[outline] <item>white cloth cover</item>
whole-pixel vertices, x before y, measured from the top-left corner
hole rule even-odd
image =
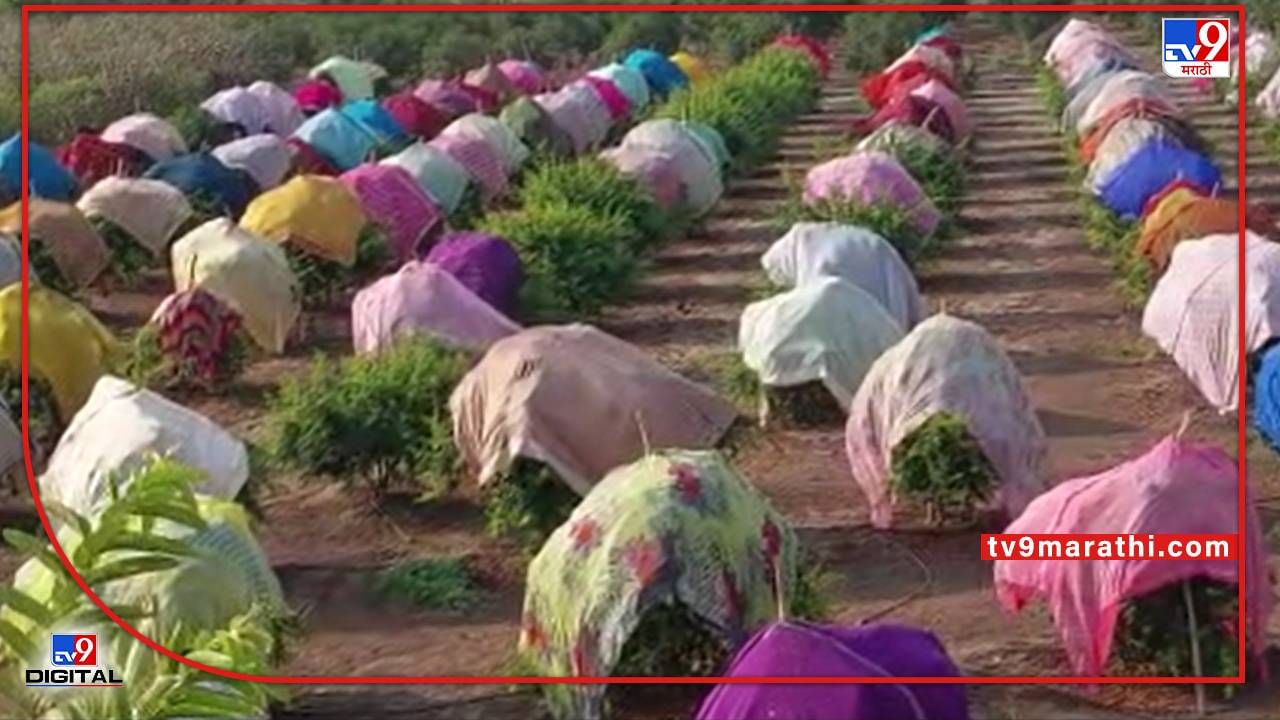
[[[259,190],[264,192],[278,186],[289,172],[292,164],[292,152],[283,138],[274,134],[262,133],[238,139],[219,146],[213,149],[211,154],[226,166],[242,170],[251,176],[257,185]]]
[[[762,266],[772,283],[789,287],[802,286],[823,277],[837,277],[852,283],[872,296],[904,330],[909,330],[928,315],[928,306],[918,290],[917,281],[899,254],[887,240],[867,228],[833,222],[798,222],[762,255]]]
[[[206,112],[222,122],[238,124],[250,135],[266,132],[271,119],[263,98],[243,87],[235,86],[218,92],[204,101],[200,107]]]
[[[658,153],[668,154],[676,158],[683,188],[683,196],[694,214],[700,216],[709,211],[718,201],[724,191],[719,165],[715,152],[694,132],[683,123],[672,119],[660,119],[643,122],[631,129],[623,139],[620,148],[645,148]]]
[[[1238,235],[1220,234],[1178,243],[1173,251],[1170,263],[1147,302],[1142,323],[1144,332],[1169,354],[1211,405],[1224,414],[1234,413],[1238,406],[1239,385],[1238,298]],[[1246,230],[1245,269],[1245,344],[1247,353],[1258,350],[1270,339],[1280,335],[1280,246]]]
[[[165,455],[205,473],[207,479],[195,489],[202,494],[232,500],[247,482],[249,475],[248,457],[244,444],[209,419],[156,393],[136,387],[121,378],[105,375],[97,381],[87,403],[77,412],[53,453],[46,471],[39,479],[42,497],[59,503],[82,515],[92,516],[104,500],[109,498],[112,479],[123,482],[131,471],[144,464],[151,454]]]
[[[259,80],[249,85],[247,89],[261,99],[268,115],[270,131],[282,137],[288,137],[305,121],[305,117],[292,94],[275,84],[268,81]]]
[[[193,215],[193,209],[183,193],[172,185],[158,180],[112,176],[104,178],[86,191],[75,205],[88,218],[98,217],[110,222],[124,230],[136,241],[157,257],[162,256],[176,232]]]
[[[196,228],[174,243],[171,249],[171,261],[175,290],[181,292],[198,286],[218,297],[241,315],[246,331],[262,349],[278,354],[283,352],[288,337],[301,312],[301,300],[297,281],[280,245],[244,230],[225,218],[217,218]]]
[[[738,343],[745,365],[757,373],[763,385],[774,387],[788,387],[820,380],[847,412],[861,381],[876,359],[903,338],[903,330],[874,297],[847,281],[832,276],[816,279],[799,287],[747,306],[741,317]]]
[[[939,412],[949,412],[967,418],[969,431],[999,475],[993,504],[1003,507],[1010,517],[1016,517],[1044,487],[1042,467],[1047,451],[1046,438],[1015,367],[998,343],[981,325],[939,313],[916,326],[903,340],[881,356],[867,374],[853,401],[846,431],[846,447],[854,478],[868,499],[872,524],[878,528],[890,528],[895,500],[889,483],[893,449],[909,434]]]
[[[1078,135],[1082,137],[1114,106],[1123,101],[1138,97],[1161,100],[1172,106],[1176,107],[1163,78],[1137,70],[1126,70],[1111,75],[1080,118],[1075,128]]]

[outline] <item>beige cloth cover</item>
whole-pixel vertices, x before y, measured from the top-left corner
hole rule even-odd
[[[985,329],[974,323],[939,313],[916,326],[902,341],[882,355],[867,374],[854,399],[846,432],[846,447],[854,478],[868,499],[872,524],[878,528],[890,527],[895,500],[889,481],[893,449],[908,435],[937,413],[950,411],[967,419],[968,429],[999,475],[997,492],[992,496],[992,505],[1002,506],[1010,517],[1017,517],[1044,488],[1042,469],[1047,451],[1046,438],[1016,368],[997,342]]]
[[[471,113],[455,120],[440,133],[441,136],[455,135],[460,137],[476,139],[487,144],[502,161],[507,175],[511,176],[529,159],[531,152],[512,131],[508,126],[497,118],[478,113]]]
[[[244,444],[208,418],[148,390],[141,389],[120,378],[105,375],[98,380],[86,404],[76,414],[56,446],[46,471],[39,479],[42,498],[59,503],[84,516],[92,517],[109,494],[113,476],[121,482],[153,454],[166,455],[205,474],[206,480],[194,489],[201,494],[233,500],[249,478],[248,456]]]
[[[144,152],[156,163],[187,152],[187,146],[180,132],[169,122],[153,114],[144,112],[127,116],[108,125],[100,134],[100,139],[107,142],[122,144]]]
[[[245,329],[258,345],[272,353],[281,353],[292,328],[301,313],[300,294],[295,277],[281,248],[274,243],[242,229],[226,218],[216,218],[193,230],[175,243],[171,250],[173,275],[176,292],[200,287],[227,303],[244,317]]]
[[[748,305],[741,316],[738,345],[746,365],[758,374],[764,386],[788,387],[819,380],[847,412],[862,380],[876,359],[903,338],[904,331],[873,296],[850,282],[835,277],[821,277],[794,289]]]
[[[4,232],[0,232],[0,290],[21,281],[22,271],[22,248],[19,239],[14,235]]]
[[[77,206],[87,218],[99,217],[110,222],[124,230],[136,241],[156,256],[162,255],[179,227],[191,217],[193,210],[183,193],[168,183],[157,180],[113,176],[102,179],[87,191],[77,202]]]
[[[45,244],[61,275],[78,287],[87,287],[110,265],[110,253],[104,241],[78,208],[72,204],[29,197],[28,206],[28,219],[31,238]],[[22,231],[21,202],[16,202],[0,212],[0,230],[21,236]]]
[[[496,342],[456,388],[450,400],[455,443],[483,486],[496,479],[520,457],[543,462],[577,493],[584,495],[611,470],[640,459],[648,448],[704,449],[715,446],[737,417],[735,407],[706,388],[677,375],[635,347],[588,325],[533,327]]]

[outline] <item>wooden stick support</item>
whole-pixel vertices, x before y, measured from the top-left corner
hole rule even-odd
[[[1192,667],[1194,675],[1198,677],[1203,676],[1203,667],[1198,632],[1198,626],[1196,618],[1190,580],[1183,580],[1182,585],[1183,596],[1187,613],[1188,625],[1192,655]],[[1206,711],[1205,692],[1204,685],[1197,682],[1194,686],[1197,716],[1203,717]]]

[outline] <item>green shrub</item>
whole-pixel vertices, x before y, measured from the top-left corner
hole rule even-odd
[[[821,381],[814,381],[794,386],[784,387],[765,387],[763,391],[766,423],[770,425],[793,428],[827,427],[842,424],[847,416],[846,411]]]
[[[517,458],[510,470],[494,481],[484,494],[486,528],[490,535],[512,539],[530,551],[536,552],[556,528],[565,523],[581,498],[545,464],[524,458]]]
[[[714,675],[723,670],[731,652],[729,643],[677,601],[662,604],[646,612],[625,644],[612,674],[616,676],[687,676],[702,677]]]
[[[844,36],[841,41],[844,46],[855,50],[847,54],[846,65],[848,69],[860,72],[879,72],[909,49],[917,35],[932,25],[952,18],[944,13],[894,12],[848,13],[844,19]]]
[[[1068,103],[1066,92],[1060,83],[1052,68],[1042,64],[1036,71],[1036,88],[1050,118],[1056,122],[1060,118]]]
[[[42,470],[44,462],[51,456],[66,426],[66,422],[60,417],[51,385],[45,380],[33,374],[29,376],[28,390],[29,404],[29,436],[34,466],[38,472]],[[0,362],[0,394],[9,410],[11,419],[21,429],[22,398],[20,369]]]
[[[316,307],[329,303],[340,291],[355,286],[384,267],[391,256],[390,250],[382,233],[373,226],[366,226],[357,239],[355,264],[349,268],[338,262],[319,257],[292,244],[285,244],[284,249],[286,258],[298,282],[304,307]]]
[[[423,609],[447,611],[464,611],[478,603],[480,593],[465,559],[455,558],[430,558],[401,563],[383,571],[378,575],[377,590],[384,595],[400,599]]]
[[[964,187],[964,164],[956,154],[935,152],[920,143],[893,142],[885,150],[891,153],[917,182],[936,207],[946,215],[951,217],[958,210]]]
[[[80,294],[80,288],[64,276],[48,246],[38,238],[34,238],[28,245],[28,258],[30,270],[33,279],[45,287],[69,297],[74,297]]]
[[[633,228],[638,242],[634,244],[636,251],[663,239],[668,231],[667,219],[644,188],[635,180],[623,175],[611,164],[598,158],[581,158],[572,160],[551,160],[538,166],[527,174],[517,197],[517,206],[526,210],[551,206],[577,205],[601,215],[620,217]]]
[[[892,451],[890,484],[895,493],[924,503],[931,519],[942,522],[950,518],[968,516],[977,504],[988,498],[996,485],[997,473],[971,434],[963,417],[949,412],[939,412],[931,417],[897,444]]]
[[[110,255],[110,269],[113,276],[125,287],[130,288],[135,287],[143,272],[156,261],[149,250],[136,241],[128,232],[111,222],[97,217],[90,220],[108,248]]]
[[[1136,674],[1175,677],[1195,676],[1189,624],[1183,582],[1175,582],[1127,602],[1122,607],[1115,630],[1114,657],[1126,670]],[[1199,577],[1189,581],[1201,659],[1201,675],[1209,677],[1233,677],[1239,673],[1237,635],[1238,587],[1234,584]],[[1231,697],[1238,687],[1231,685],[1213,685],[1226,697]]]
[[[513,244],[521,257],[527,276],[526,287],[531,310],[537,315],[594,314],[627,287],[637,267],[637,259],[631,249],[639,242],[637,231],[622,215],[615,213],[601,214],[590,208],[563,201],[492,215],[480,222],[481,229],[504,238]]]
[[[371,482],[376,490],[385,490],[390,481],[414,479],[433,494],[451,489],[463,467],[452,441],[448,397],[469,366],[466,356],[422,338],[406,338],[380,355],[343,358],[340,362],[320,357],[302,374],[287,379],[269,403],[270,449],[275,461],[302,471],[348,477],[354,476]]]
[[[228,347],[218,358],[213,377],[208,377],[189,360],[173,357],[164,353],[158,329],[153,325],[148,324],[136,332],[128,347],[128,354],[121,364],[120,373],[136,386],[152,389],[169,388],[199,389],[206,391],[213,391],[224,386],[239,375],[247,365],[253,347],[243,330],[235,332]]]

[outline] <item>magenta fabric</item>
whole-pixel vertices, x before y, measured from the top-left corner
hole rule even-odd
[[[464,168],[472,179],[480,188],[481,194],[486,201],[507,194],[509,185],[503,162],[490,145],[478,138],[456,133],[450,133],[437,137],[428,143],[446,154]]]
[[[294,90],[293,95],[303,113],[315,113],[331,107],[336,107],[342,103],[342,94],[335,86],[322,80],[307,80],[298,85]]]
[[[972,128],[967,109],[963,101],[950,87],[935,79],[931,79],[913,90],[909,94],[931,101],[945,112],[956,138],[961,139],[971,135]]]
[[[475,104],[479,112],[486,113],[490,113],[496,111],[500,106],[500,97],[497,93],[485,88],[464,82],[458,83],[458,89],[469,96]]]
[[[852,677],[960,677],[961,673],[936,637],[927,631],[899,624],[879,623],[855,627],[829,626],[790,621],[770,624],[755,634],[735,658],[725,677],[847,676]],[[832,684],[831,685],[739,684],[716,686],[700,707],[696,720],[918,720],[969,720],[965,687],[960,684]]]
[[[551,86],[548,76],[542,68],[533,62],[514,59],[509,59],[501,62],[497,65],[498,70],[505,76],[510,83],[526,95],[532,95],[547,91]]]
[[[505,239],[477,232],[452,232],[433,245],[424,260],[450,272],[465,286],[500,312],[509,317],[517,317],[520,290],[524,279],[522,264],[514,248]]]
[[[403,336],[413,334],[426,335],[452,347],[481,352],[498,340],[518,332],[521,328],[475,294],[443,268],[427,262],[410,261],[395,273],[384,277],[357,293],[352,304],[352,327],[354,348],[357,353],[374,353],[388,348]]]
[[[806,177],[803,199],[806,204],[815,204],[820,202],[853,200],[868,204],[886,204],[900,207],[908,212],[914,226],[923,234],[931,234],[936,230],[941,220],[940,213],[911,176],[893,155],[878,151],[860,151],[827,162],[812,168]]]
[[[443,214],[410,173],[402,167],[392,164],[363,164],[343,174],[339,178],[357,197],[366,216],[385,231],[390,245],[399,261],[403,262],[416,256],[422,240],[445,219]]]
[[[421,139],[427,140],[434,137],[447,126],[449,119],[442,111],[419,98],[408,90],[386,97],[382,102],[383,107],[407,133]]]
[[[604,104],[612,119],[616,122],[626,118],[630,112],[630,102],[613,81],[603,78],[588,75],[579,81],[590,86]]]
[[[422,82],[413,91],[413,95],[444,113],[449,121],[480,109],[478,104],[473,96],[465,91],[456,83],[445,81],[428,79]]]
[[[1237,470],[1235,461],[1213,445],[1196,443],[1169,436],[1138,458],[1092,476],[1067,480],[1035,499],[1004,533],[1065,533],[1138,534],[1234,534],[1237,530]],[[1228,583],[1238,583],[1237,561],[1193,559],[1136,560],[1132,559],[1092,560],[997,560],[994,569],[996,595],[1007,610],[1018,611],[1034,598],[1045,599],[1076,675],[1101,676],[1107,664],[1119,613],[1126,601],[1183,580],[1205,577]],[[1256,652],[1265,649],[1267,620],[1274,604],[1265,541],[1249,490],[1245,534],[1248,581],[1245,609],[1248,638]]]

